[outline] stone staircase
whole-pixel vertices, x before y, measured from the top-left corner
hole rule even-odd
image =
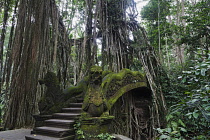
[[[54,113],[51,118],[44,121],[44,126],[34,128],[31,135],[29,135],[25,136],[26,140],[74,140],[75,138],[75,133],[73,125],[74,125],[75,119],[79,117],[82,109],[82,100],[80,99],[78,103],[71,103],[69,104],[69,108],[63,108],[61,113]]]

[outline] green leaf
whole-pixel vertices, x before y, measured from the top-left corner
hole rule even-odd
[[[192,113],[190,112],[185,115],[188,116],[192,115]]]
[[[205,76],[206,69],[202,68],[201,71],[201,75],[204,76]]]
[[[186,82],[186,78],[184,78],[181,82],[181,83],[185,83]]]
[[[193,93],[186,91],[188,92],[183,93],[186,94],[191,94]]]
[[[173,121],[171,123],[173,130],[176,130],[178,126],[177,122]]]
[[[166,128],[165,130],[169,133],[171,133],[172,129],[170,128]]]
[[[182,125],[183,127],[187,127],[186,126],[180,118],[178,121],[180,125]]]
[[[195,74],[195,75],[199,75],[200,73],[200,71],[196,71]]]
[[[203,101],[209,101],[209,99],[207,98],[203,99],[201,100]]]
[[[187,131],[185,128],[181,127],[180,126],[180,130],[184,132],[188,132]]]
[[[210,116],[210,113],[205,113],[209,116]]]
[[[210,106],[208,106],[204,108],[206,109],[204,110],[209,111],[210,110]]]
[[[193,112],[193,116],[196,120],[198,118],[199,114],[200,113]]]
[[[199,100],[195,99],[194,99],[190,102],[194,103]]]
[[[192,117],[192,115],[189,115],[188,118],[191,119]]]
[[[170,133],[175,134],[179,132],[177,131],[174,131]]]
[[[160,133],[163,133],[163,130],[160,128],[155,129]]]
[[[210,64],[202,63],[204,64],[201,64],[202,67],[207,66]]]
[[[164,135],[162,135],[158,138],[161,140],[165,139],[170,140],[171,140],[170,136]]]
[[[77,133],[78,134],[83,134],[83,131],[82,130],[78,130]]]
[[[167,122],[168,121],[174,117],[170,114],[171,115],[167,115],[166,118]]]

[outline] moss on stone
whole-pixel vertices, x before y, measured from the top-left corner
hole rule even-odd
[[[122,95],[131,90],[136,88],[143,87],[147,87],[147,83],[146,80],[145,75],[137,71],[132,71],[128,69],[124,69],[118,73],[114,73],[110,71],[102,71],[101,67],[97,66],[92,66],[90,72],[89,78],[89,83],[87,82],[85,93],[84,101],[82,107],[84,112],[82,112],[80,119],[82,126],[81,124],[81,129],[86,133],[92,135],[97,135],[101,133],[105,133],[109,132],[109,125],[108,125],[114,117],[109,115],[109,111],[113,105]],[[105,106],[109,109],[105,109],[101,107],[101,105]],[[110,91],[114,92],[108,96]],[[96,114],[95,116],[94,112],[95,110]],[[99,78],[103,78],[102,80]]]
[[[107,71],[103,71],[102,74],[102,78],[103,78],[107,75],[114,72],[110,71],[106,70]]]
[[[101,123],[106,122],[104,121],[114,119],[114,116],[113,116],[108,115],[108,116],[94,117],[83,117],[85,116],[81,117],[83,121],[84,120],[90,120],[94,123],[98,122],[97,121]]]
[[[65,100],[72,98],[74,96],[76,96],[82,93],[86,92],[89,80],[89,76],[85,76],[87,77],[83,77],[85,78],[76,85],[78,86],[71,86],[63,90],[63,92],[65,95]]]
[[[92,113],[93,116],[96,116],[98,117],[97,113],[94,115],[94,109],[96,113],[97,112],[102,115],[103,109],[105,113],[107,109],[107,108],[102,108],[104,107],[108,107],[108,110],[110,110],[112,106],[117,100],[117,99],[125,93],[132,89],[144,86],[147,86],[146,83],[145,75],[137,71],[132,71],[128,69],[124,69],[122,70],[118,73],[114,73],[110,71],[102,71],[102,68],[99,66],[92,66],[88,78],[78,84],[78,86],[69,88],[68,91],[68,98],[73,95],[72,94],[76,93],[83,92],[85,93],[83,105],[82,107],[84,111],[91,113]],[[107,96],[111,90],[113,92],[108,99]],[[99,78],[103,78],[102,82]],[[103,107],[101,107],[102,104]],[[124,80],[129,80],[127,81]]]
[[[44,77],[44,79],[40,79],[39,82],[41,84],[45,84],[47,87],[58,86],[60,85],[59,81],[55,73],[48,71]]]
[[[129,91],[130,90],[140,87],[147,87],[147,83],[146,80],[145,75],[138,71],[132,71],[128,69],[123,69],[118,73],[110,73],[105,76],[102,81],[101,87],[103,95],[107,96],[105,95],[109,94],[110,89],[111,90],[114,92],[112,96],[111,97],[107,99],[107,105],[109,111],[113,105],[117,100],[120,97],[125,93]],[[126,78],[128,75],[130,79],[126,79]],[[131,80],[129,81],[124,81],[126,80]],[[126,84],[124,83],[127,82]],[[111,89],[112,88],[114,89]]]
[[[109,130],[109,126],[110,122],[114,119],[114,116],[108,116],[106,117],[98,117],[82,118],[81,121],[81,126],[82,132],[83,130],[85,134],[96,136],[102,133],[108,133],[110,129]]]
[[[45,76],[44,75],[44,79],[39,80],[40,85],[41,84],[45,84],[47,87],[47,89],[45,93],[41,98],[38,104],[39,106],[39,108],[40,114],[44,114],[45,115],[53,113],[53,111],[49,109],[51,108],[56,104],[60,104],[58,103],[62,102],[63,98],[63,93],[61,89],[60,88],[60,84],[58,79],[55,73],[51,72],[47,72]]]
[[[109,111],[111,108],[118,99],[125,93],[133,89],[141,87],[147,87],[147,83],[145,82],[135,82],[137,83],[129,84],[119,89],[112,97],[113,98],[111,98],[107,101],[107,105]]]
[[[103,79],[101,86],[102,88],[107,89],[109,85],[111,82],[111,81],[116,80],[120,81],[121,80],[127,75],[130,74],[135,77],[138,77],[139,80],[146,81],[145,76],[145,75],[138,71],[132,71],[128,69],[123,69],[118,73],[111,73],[105,76]]]
[[[106,110],[107,108],[106,104],[106,100],[103,96],[101,91],[101,87],[102,75],[102,68],[98,66],[93,66],[92,65],[91,70],[89,77],[91,77],[90,81],[88,85],[88,87],[85,93],[86,93],[84,99],[82,108],[83,110],[84,111],[90,114],[90,116],[94,117],[98,117],[102,115]]]
[[[100,66],[91,66],[90,72],[98,72],[102,73],[102,67]]]

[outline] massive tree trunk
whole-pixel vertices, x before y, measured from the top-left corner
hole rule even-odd
[[[18,17],[14,40],[13,42],[11,58],[12,62],[12,67],[11,88],[9,96],[9,103],[5,117],[5,127],[10,129],[17,128],[25,126],[31,126],[32,122],[32,114],[34,114],[36,110],[37,94],[37,87],[40,68],[41,63],[42,53],[44,50],[44,39],[43,35],[45,27],[44,23],[44,19],[47,20],[46,15],[45,7],[48,2],[37,1],[33,1],[21,0],[18,9],[19,9],[18,13]]]
[[[41,45],[42,38],[40,38],[42,33],[41,21],[43,16],[44,3],[39,1],[34,2],[30,2],[26,0],[21,0],[19,7],[18,18],[14,41],[12,51],[12,59],[13,65],[11,86],[9,106],[6,114],[5,127],[11,129],[17,127],[30,126],[32,122],[32,115],[35,111],[36,93],[37,79],[39,72],[40,59]]]
[[[91,0],[86,0],[86,16],[87,16],[85,35],[86,33],[85,37],[84,42],[86,54],[86,69],[90,69],[91,65],[94,65],[93,61],[91,57],[92,49],[92,19],[93,15],[92,11],[93,5],[93,1]]]
[[[122,1],[113,0],[113,1],[100,0],[97,2],[96,9],[97,9],[96,14],[98,18],[98,27],[99,29],[102,33],[102,67],[105,69],[113,70],[114,71],[118,71],[123,68],[129,68],[128,61],[128,48],[129,42],[128,44],[129,38],[128,39],[129,33],[129,31],[127,21],[126,10],[130,5],[130,9],[133,9],[132,5],[133,1],[124,0]]]
[[[38,108],[37,104],[40,97],[42,93],[40,91],[38,87],[38,79],[42,77],[48,70],[57,72],[60,80],[64,88],[66,84],[66,79],[68,71],[67,65],[69,61],[68,55],[70,54],[70,46],[68,38],[66,36],[66,32],[62,22],[59,17],[59,13],[54,0],[44,0],[46,1],[38,0],[34,1],[26,0],[20,0],[18,11],[18,15],[14,38],[12,42],[11,51],[7,51],[8,59],[5,65],[7,70],[4,74],[6,75],[5,82],[9,90],[6,91],[9,99],[9,103],[6,107],[6,112],[4,117],[5,127],[10,129],[23,127],[32,126],[33,122],[32,114],[38,113]]]

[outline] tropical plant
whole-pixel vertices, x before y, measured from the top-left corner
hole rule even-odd
[[[182,72],[182,75],[178,77],[180,84],[185,85],[185,91],[183,91],[182,95],[173,93],[180,98],[180,102],[170,107],[169,114],[166,116],[167,120],[167,128],[163,129],[157,129],[161,135],[159,139],[163,138],[178,139],[188,138],[193,139],[209,139],[210,135],[209,129],[210,119],[210,98],[209,100],[210,92],[210,75],[209,77],[210,69],[210,53],[208,58],[201,54],[202,51],[197,52],[197,59],[191,60],[191,64],[188,64],[189,67],[188,70]]]

